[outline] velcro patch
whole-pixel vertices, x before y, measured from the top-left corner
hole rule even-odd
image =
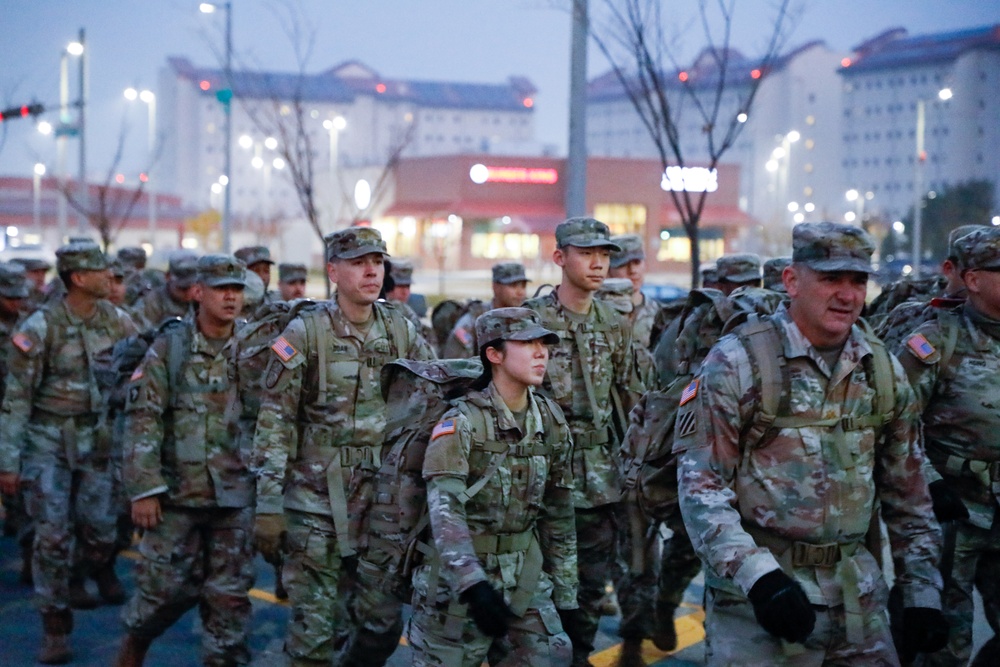
[[[130,377],[130,382],[134,382],[142,378],[144,373],[141,366],[136,368]]]
[[[272,345],[271,348],[282,361],[286,363],[300,353],[281,335]]]
[[[470,345],[472,341],[471,336],[468,331],[464,328],[455,328],[455,334],[456,338],[464,345],[466,346]]]
[[[696,397],[699,389],[700,379],[695,378],[683,389],[679,402],[679,407],[684,405]]]
[[[907,345],[911,351],[921,360],[925,360],[935,353],[936,350],[922,334],[916,334],[907,341]]]
[[[434,428],[431,435],[431,440],[433,440],[440,436],[454,434],[456,431],[455,419],[448,419],[438,423]]]
[[[681,413],[678,417],[676,427],[677,432],[676,437],[681,438],[686,437],[695,433],[697,429],[697,423],[696,414],[694,410]]]
[[[22,352],[27,353],[35,346],[30,337],[23,332],[19,332],[13,336],[12,341]]]

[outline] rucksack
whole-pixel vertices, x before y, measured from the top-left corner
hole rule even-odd
[[[474,309],[478,312],[484,312],[489,306],[480,300],[474,299],[463,302],[449,299],[441,302],[434,308],[431,318],[431,323],[438,345],[438,356],[443,359],[446,344],[450,335],[461,318]]]
[[[132,375],[144,358],[153,341],[160,335],[169,335],[178,340],[181,353],[171,355],[168,367],[170,386],[175,386],[185,360],[186,344],[190,328],[181,318],[169,318],[159,325],[130,335],[118,341],[111,347],[95,355],[93,373],[100,389],[107,393],[109,406],[113,411],[120,411],[124,409],[127,391]]]

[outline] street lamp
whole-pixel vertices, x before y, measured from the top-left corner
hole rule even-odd
[[[338,195],[339,190],[335,176],[339,163],[339,134],[346,126],[346,118],[338,115],[331,119],[324,120],[323,127],[329,132],[329,168],[331,207],[331,228],[336,230],[339,216],[339,203],[340,199]]]
[[[78,220],[79,231],[83,232],[88,224],[86,211],[89,205],[89,196],[86,175],[85,115],[87,82],[85,36],[85,31],[81,27],[77,40],[68,44],[62,52],[60,72],[60,127],[56,130],[57,138],[57,156],[59,176],[64,182],[69,179],[66,170],[66,137],[74,133],[79,137],[79,198],[80,208]],[[70,125],[69,109],[68,56],[79,57],[79,95],[76,104],[78,112],[78,123],[74,126]],[[58,211],[58,223],[60,240],[65,237],[67,224],[67,212],[65,195],[59,198]]]
[[[214,3],[202,2],[199,6],[201,13],[212,14],[221,6],[225,11],[225,50],[224,77],[228,98],[219,100],[223,103],[224,121],[224,161],[223,174],[226,178],[223,197],[222,233],[223,253],[231,253],[231,193],[232,189],[230,181],[231,173],[231,155],[232,133],[231,111],[232,89],[232,18],[231,1],[220,3]]]
[[[148,106],[148,141],[149,165],[147,172],[147,186],[149,205],[148,223],[149,227],[150,241],[155,247],[157,217],[156,182],[152,174],[155,160],[157,139],[156,126],[156,96],[151,90],[138,91],[130,87],[124,91],[125,98],[130,101],[139,100]]]
[[[924,147],[925,129],[926,101],[921,97],[917,102],[916,137],[916,151],[914,189],[916,197],[913,226],[912,241],[912,261],[914,278],[919,278],[921,273],[922,211],[924,192],[924,166],[927,156]],[[951,88],[942,88],[936,96],[942,101],[950,100],[953,96]]]
[[[42,163],[35,163],[33,170],[33,226],[41,235],[41,208],[40,203],[41,177],[45,175],[46,171],[46,166]]]

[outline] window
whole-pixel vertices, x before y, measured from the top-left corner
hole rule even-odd
[[[660,245],[657,251],[657,260],[664,261],[689,262],[691,258],[690,251],[690,243],[683,227],[665,227],[660,230]],[[701,261],[713,262],[724,254],[725,248],[723,233],[720,229],[703,228],[699,230],[700,250]]]
[[[539,235],[528,233],[504,232],[502,224],[494,220],[473,221],[470,249],[473,257],[491,259],[508,259],[512,260],[533,259],[539,257]]]
[[[622,204],[603,203],[594,205],[594,217],[606,223],[609,227],[612,234],[638,234],[642,235],[645,228],[647,213],[646,207],[638,204]]]

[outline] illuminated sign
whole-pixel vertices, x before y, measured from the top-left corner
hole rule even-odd
[[[709,170],[703,167],[687,167],[671,166],[666,169],[661,180],[661,188],[666,191],[687,192],[715,192],[718,188],[718,174],[716,169]]]
[[[550,168],[536,168],[501,166],[489,166],[479,163],[470,167],[469,176],[474,183],[481,184],[488,182],[508,183],[543,184],[551,185],[558,181],[558,173],[556,169]]]

